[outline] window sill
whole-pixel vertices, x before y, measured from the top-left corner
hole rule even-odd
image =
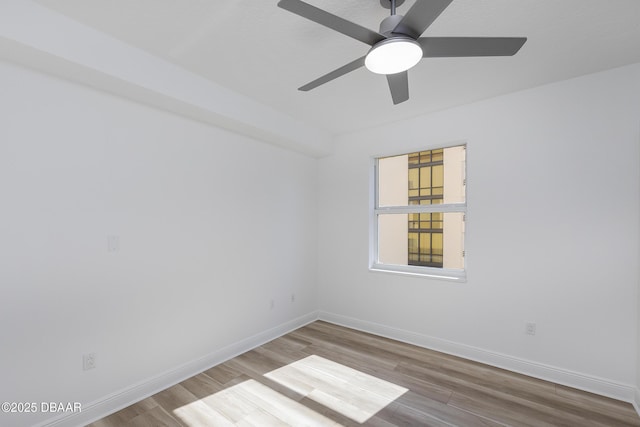
[[[403,266],[399,265],[373,264],[369,269],[370,272],[380,273],[384,273],[400,275],[441,280],[463,283],[466,282],[466,270],[455,270],[437,269],[425,267]]]

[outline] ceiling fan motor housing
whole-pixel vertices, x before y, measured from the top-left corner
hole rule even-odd
[[[406,35],[398,25],[401,21],[403,19],[403,15],[391,15],[387,17],[381,22],[380,26],[379,33],[387,37],[391,37],[392,33]]]

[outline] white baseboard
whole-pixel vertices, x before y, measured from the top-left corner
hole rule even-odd
[[[494,352],[376,323],[327,312],[316,311],[292,320],[227,346],[217,351],[111,394],[93,402],[83,405],[82,412],[51,418],[33,427],[71,427],[84,426],[180,382],[209,368],[232,358],[318,319],[339,325],[408,343],[531,376],[631,403],[640,416],[640,388],[619,383]]]
[[[339,325],[385,337],[445,353],[530,376],[631,403],[635,405],[637,411],[640,401],[640,396],[637,388],[633,386],[619,383],[596,377],[519,358],[429,336],[376,323],[327,312],[320,311],[319,319]]]
[[[84,426],[156,393],[180,382],[203,371],[272,340],[318,319],[318,312],[314,311],[308,314],[289,321],[227,346],[219,350],[148,379],[111,394],[100,399],[82,406],[82,412],[49,419],[33,427],[71,427]]]

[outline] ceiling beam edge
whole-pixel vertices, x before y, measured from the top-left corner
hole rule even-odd
[[[315,157],[320,157],[330,154],[334,139],[329,133],[301,122],[285,114],[192,73],[166,61],[90,28],[28,0],[5,0],[0,7],[0,52],[3,59],[125,98],[238,133],[267,143]]]

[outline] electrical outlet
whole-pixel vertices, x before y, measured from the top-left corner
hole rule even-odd
[[[530,322],[525,324],[525,333],[528,335],[535,335],[536,333],[536,323],[530,323]]]
[[[96,367],[96,354],[94,353],[83,354],[83,370],[88,370],[95,369]]]

